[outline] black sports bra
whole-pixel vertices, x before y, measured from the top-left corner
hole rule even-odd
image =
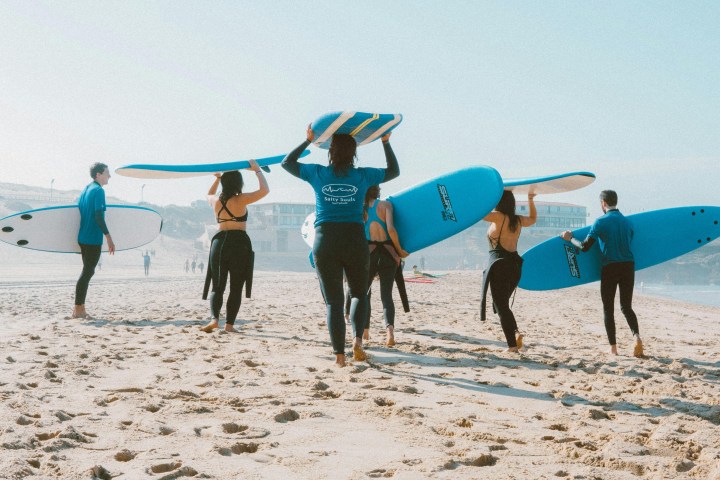
[[[231,221],[240,222],[246,222],[248,217],[247,209],[245,214],[241,217],[236,217],[227,207],[225,202],[221,200],[221,208],[218,212],[216,216],[217,223],[223,223]],[[219,214],[224,210],[229,214],[231,218],[227,219],[221,219]]]

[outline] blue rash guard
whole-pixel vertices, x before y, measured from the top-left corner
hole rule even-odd
[[[78,234],[78,243],[85,245],[103,245],[103,235],[109,233],[104,221],[104,214],[106,207],[105,193],[103,189],[97,182],[94,181],[87,185],[79,197],[78,206],[81,216],[80,228]]]
[[[613,263],[630,262],[634,262],[634,257],[630,247],[634,234],[632,224],[618,209],[609,209],[606,214],[598,218],[593,224],[583,245],[587,244],[589,239],[593,239],[599,242],[599,246],[603,256],[603,266]]]

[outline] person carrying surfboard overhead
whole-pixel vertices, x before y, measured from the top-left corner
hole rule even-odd
[[[370,316],[371,311],[370,304],[372,282],[377,274],[380,279],[380,291],[386,331],[386,346],[395,346],[394,331],[395,308],[392,296],[392,291],[396,276],[401,260],[409,255],[401,246],[397,231],[393,223],[393,205],[387,201],[379,200],[380,190],[380,185],[373,185],[367,191],[365,198],[365,233],[370,254],[369,261],[368,290],[366,316],[364,327],[363,340],[369,340]]]
[[[354,330],[353,353],[355,360],[362,361],[367,359],[362,342],[365,319],[369,264],[369,252],[364,230],[363,207],[366,191],[370,186],[389,181],[399,176],[399,166],[389,142],[390,133],[383,136],[382,141],[388,168],[355,167],[357,143],[352,136],[345,134],[333,134],[328,154],[328,165],[298,163],[299,156],[316,137],[312,129],[308,124],[305,141],[283,159],[282,167],[291,174],[309,183],[315,191],[316,204],[315,237],[313,248],[313,257],[327,311],[327,323],[337,367],[346,366],[345,349],[345,337],[346,329],[343,317],[343,271],[346,275],[351,298],[350,319]]]
[[[481,321],[486,319],[486,302],[488,286],[491,292],[494,311],[498,313],[503,331],[508,345],[508,352],[518,352],[523,345],[523,336],[519,331],[515,317],[510,307],[510,297],[516,289],[521,277],[522,259],[517,251],[517,245],[523,227],[529,227],[536,223],[537,213],[534,201],[535,193],[528,194],[529,216],[518,215],[514,212],[516,203],[514,195],[511,191],[505,190],[495,209],[483,219],[490,223],[487,234],[490,248],[489,255],[489,265],[483,274],[483,281],[481,307]]]
[[[82,272],[76,284],[74,304],[72,318],[89,318],[85,306],[86,297],[90,280],[95,273],[95,269],[100,259],[104,236],[107,242],[109,254],[113,255],[115,251],[115,245],[105,222],[106,200],[103,186],[107,185],[111,176],[108,166],[103,163],[97,162],[90,166],[90,175],[93,181],[86,186],[79,197],[78,203],[81,219],[78,234],[78,243],[80,247],[83,266]]]
[[[250,170],[256,174],[259,185],[258,191],[243,193],[244,182],[241,173],[236,170],[215,174],[215,179],[208,192],[208,202],[214,211],[219,231],[211,240],[210,250],[203,296],[204,300],[208,298],[208,291],[212,283],[209,299],[212,320],[200,330],[209,333],[218,327],[220,311],[223,303],[223,296],[229,278],[230,286],[226,306],[225,332],[236,332],[234,324],[241,305],[243,285],[248,299],[251,295],[254,263],[254,255],[250,239],[246,232],[246,224],[248,216],[247,206],[265,197],[269,192],[269,186],[256,160],[250,160]],[[221,193],[216,195],[219,184],[223,185]],[[193,259],[193,270],[196,263]]]
[[[617,208],[618,196],[614,190],[605,190],[600,193],[600,203],[604,215],[595,220],[585,240],[581,241],[574,238],[571,231],[564,231],[560,237],[571,243],[583,252],[587,252],[597,241],[602,255],[602,265],[600,284],[605,326],[611,354],[618,356],[614,315],[614,304],[616,292],[619,289],[621,311],[625,317],[635,339],[634,357],[643,357],[643,344],[639,334],[639,327],[637,317],[632,307],[632,302],[635,272],[635,265],[631,244],[634,234],[633,225]]]

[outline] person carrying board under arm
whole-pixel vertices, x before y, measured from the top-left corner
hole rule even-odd
[[[391,180],[399,176],[399,166],[389,142],[389,133],[381,138],[388,168],[355,168],[357,143],[351,135],[334,133],[328,154],[329,166],[298,163],[300,155],[316,136],[309,125],[306,132],[307,140],[286,156],[281,166],[291,174],[311,184],[315,192],[316,202],[315,239],[312,253],[327,311],[327,323],[337,367],[346,366],[345,351],[345,335],[346,329],[343,317],[344,296],[343,291],[343,271],[346,275],[351,297],[350,319],[354,329],[353,352],[355,360],[362,361],[367,359],[362,343],[362,336],[364,328],[369,265],[369,252],[364,230],[363,205],[366,192],[370,186]]]
[[[603,266],[601,272],[600,286],[606,331],[610,346],[610,354],[618,355],[614,315],[614,303],[616,291],[619,287],[621,310],[635,338],[634,357],[643,357],[643,344],[639,334],[639,327],[636,315],[632,307],[635,270],[634,257],[630,246],[634,235],[633,225],[617,208],[618,196],[614,190],[605,190],[600,193],[601,209],[605,213],[594,222],[585,240],[581,241],[574,238],[570,230],[561,233],[561,237],[586,253],[597,241],[602,252]]]
[[[104,216],[106,209],[105,193],[102,187],[108,184],[111,175],[107,165],[97,162],[90,167],[90,175],[93,181],[85,187],[78,200],[78,207],[80,211],[81,219],[78,235],[78,243],[80,247],[83,266],[83,270],[76,284],[75,301],[72,318],[89,318],[84,305],[90,280],[94,274],[100,258],[104,235],[108,245],[109,254],[114,254],[115,246],[106,224]]]

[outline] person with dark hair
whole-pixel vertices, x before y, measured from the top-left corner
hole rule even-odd
[[[351,298],[350,317],[353,328],[353,357],[359,361],[366,360],[367,356],[362,346],[368,284],[369,254],[364,231],[363,202],[367,189],[373,185],[389,181],[399,176],[399,166],[389,142],[389,133],[381,138],[388,168],[355,167],[357,143],[352,136],[344,134],[333,134],[328,154],[328,166],[298,163],[299,156],[314,139],[315,135],[309,124],[306,133],[306,140],[284,158],[282,167],[293,175],[311,184],[315,192],[316,204],[315,239],[312,253],[327,311],[327,323],[337,367],[346,366],[345,351],[345,338],[346,328],[343,318],[343,271],[346,276]]]
[[[367,191],[365,198],[365,233],[370,253],[369,264],[367,307],[363,337],[364,341],[369,339],[370,318],[371,310],[370,306],[372,282],[376,275],[379,276],[381,297],[386,333],[386,346],[395,346],[394,329],[395,308],[392,293],[397,271],[400,266],[401,258],[407,257],[408,253],[403,249],[393,222],[393,206],[390,202],[379,200],[380,190],[380,185],[373,185]]]
[[[508,345],[508,352],[518,352],[523,345],[523,336],[519,331],[515,317],[510,307],[510,298],[517,287],[521,277],[522,259],[517,251],[517,245],[523,227],[529,227],[536,223],[537,213],[534,201],[535,194],[528,194],[529,216],[517,215],[515,209],[515,197],[511,191],[505,191],[495,209],[483,219],[491,224],[488,229],[489,253],[489,265],[483,276],[483,289],[481,305],[481,321],[486,319],[486,294],[489,286],[492,297],[494,311],[498,313],[503,331]]]
[[[236,332],[234,325],[241,303],[243,286],[245,286],[246,299],[251,297],[254,260],[251,241],[246,232],[246,224],[248,216],[247,206],[265,197],[269,192],[268,184],[256,161],[251,160],[249,169],[256,173],[259,184],[258,190],[243,194],[243,178],[239,171],[229,171],[222,174],[215,174],[215,180],[208,192],[208,201],[215,214],[219,232],[212,238],[210,249],[203,299],[207,299],[210,283],[212,287],[209,297],[212,321],[201,329],[208,334],[218,327],[220,310],[223,302],[223,296],[229,276],[230,286],[226,307],[225,332]],[[216,196],[218,184],[222,185],[222,192]]]
[[[583,252],[587,252],[597,241],[602,254],[602,265],[600,287],[606,332],[610,346],[610,354],[618,355],[614,315],[614,304],[616,292],[619,288],[621,310],[635,339],[634,357],[643,357],[643,345],[639,332],[637,317],[632,307],[632,303],[635,273],[634,258],[631,247],[634,232],[632,224],[617,208],[618,196],[614,190],[605,190],[600,193],[600,205],[604,214],[594,222],[585,240],[581,241],[574,238],[570,230],[561,233],[562,238],[571,243]]]
[[[85,302],[90,280],[94,274],[100,258],[103,242],[103,235],[107,242],[109,254],[114,254],[115,248],[112,238],[105,222],[106,201],[103,186],[107,185],[111,176],[107,165],[97,162],[90,166],[90,176],[94,180],[83,189],[78,201],[78,207],[80,211],[80,226],[78,234],[78,243],[80,247],[83,266],[83,270],[76,284],[74,305],[72,318],[89,318],[85,306]]]

